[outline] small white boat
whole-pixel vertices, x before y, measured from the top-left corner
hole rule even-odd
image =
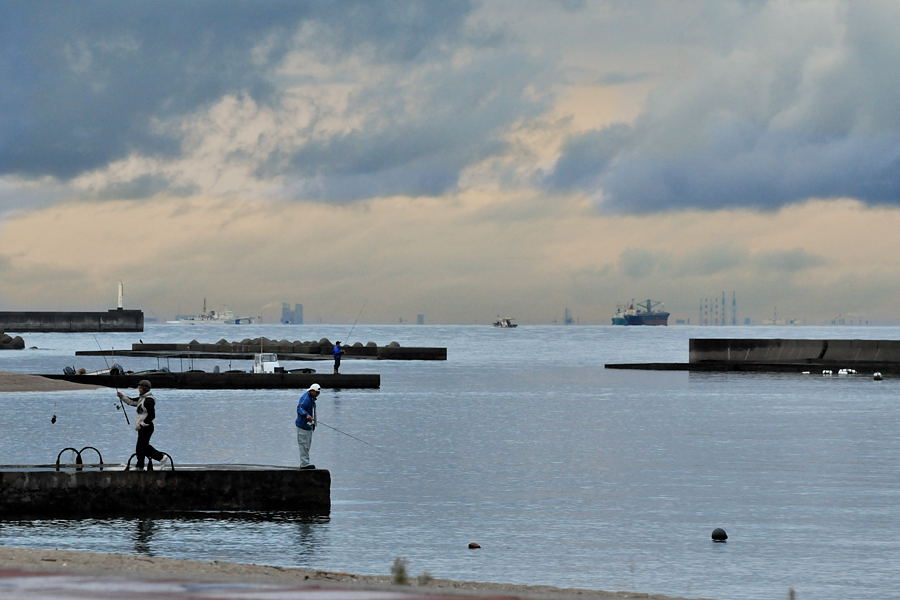
[[[496,327],[505,328],[514,328],[518,326],[513,319],[508,317],[504,318],[499,318],[499,316],[497,321],[492,324]]]
[[[280,365],[276,354],[272,353],[262,353],[254,355],[254,361],[252,369],[252,373],[269,373],[284,372]]]

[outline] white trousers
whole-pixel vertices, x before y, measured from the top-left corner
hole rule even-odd
[[[300,466],[304,467],[310,464],[309,456],[313,431],[311,430],[306,430],[296,426],[297,434],[297,439],[300,457]]]

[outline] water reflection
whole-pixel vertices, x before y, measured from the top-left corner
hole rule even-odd
[[[150,556],[154,555],[151,549],[151,542],[155,532],[159,528],[153,519],[136,519],[134,522],[134,529],[132,537],[134,545],[134,551],[138,554]]]
[[[286,512],[246,513],[194,513],[162,518],[145,518],[0,520],[0,545],[98,551],[102,552],[240,562],[252,555],[260,563],[290,565],[307,564],[320,557],[329,545],[328,537],[330,518],[326,515],[315,515]],[[287,540],[287,545],[272,546],[273,539]]]
[[[308,517],[306,520],[300,519],[295,522],[296,540],[295,551],[299,563],[316,557],[323,546],[325,542],[325,536],[327,529],[326,525],[329,521],[329,517]]]

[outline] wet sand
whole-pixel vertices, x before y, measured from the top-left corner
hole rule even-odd
[[[0,392],[27,392],[50,391],[62,391],[82,389],[95,389],[102,386],[89,385],[74,383],[66,381],[46,378],[34,375],[6,372],[0,371]]]
[[[20,569],[26,571],[126,576],[179,578],[200,581],[224,581],[281,584],[307,584],[311,586],[364,590],[402,590],[420,594],[518,597],[540,600],[679,600],[669,596],[629,592],[612,592],[577,589],[557,588],[548,586],[469,582],[435,579],[425,582],[418,582],[415,575],[410,574],[410,584],[401,586],[392,584],[389,576],[356,575],[347,573],[213,561],[181,560],[153,557],[73,551],[28,549],[0,546],[0,566],[5,569]]]

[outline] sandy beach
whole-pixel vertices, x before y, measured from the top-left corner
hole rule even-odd
[[[61,380],[51,379],[40,376],[0,371],[0,392],[27,392],[50,391],[62,391],[82,389],[95,389],[102,386],[86,385]]]
[[[19,569],[33,572],[95,574],[99,576],[138,576],[142,578],[181,578],[199,581],[219,581],[254,582],[276,584],[307,584],[311,586],[366,590],[409,589],[419,593],[501,596],[550,600],[680,600],[669,596],[630,592],[614,592],[559,588],[547,586],[468,582],[438,579],[420,583],[411,573],[409,585],[392,584],[390,576],[355,575],[347,573],[214,561],[181,560],[153,557],[74,551],[29,549],[0,546],[0,564],[5,569]]]

